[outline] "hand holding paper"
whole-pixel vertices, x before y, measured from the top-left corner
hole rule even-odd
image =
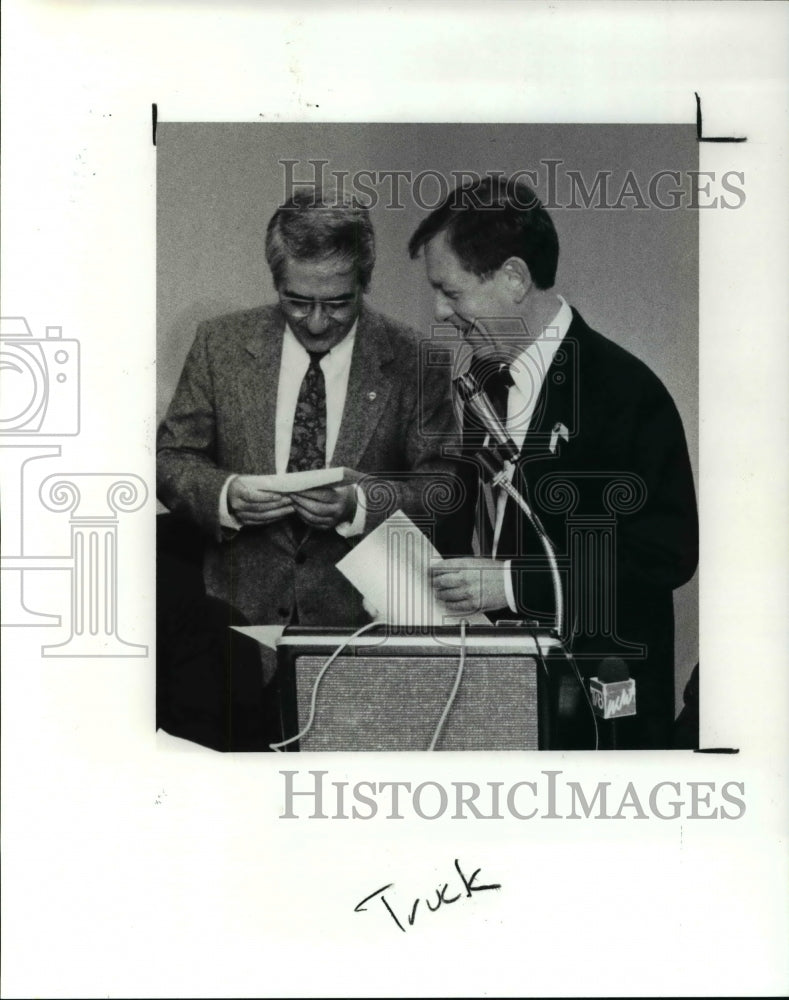
[[[355,471],[339,467],[269,475],[237,475],[230,483],[227,493],[228,509],[243,525],[264,525],[274,522],[295,512],[308,525],[324,530],[353,519],[356,507],[356,494],[352,484],[361,477]]]
[[[289,494],[296,514],[307,524],[318,529],[327,530],[341,523],[353,521],[356,510],[356,489],[350,485],[321,487],[297,493]]]
[[[277,474],[243,476],[250,486],[262,490],[285,494],[299,493],[326,486],[336,486],[354,483],[360,479],[361,475],[353,470],[341,467],[327,468]]]
[[[491,624],[485,615],[452,608],[434,592],[430,576],[430,566],[441,562],[441,557],[429,540],[402,511],[398,511],[365,538],[337,564],[338,568],[362,594],[367,606],[378,610],[378,619],[394,625],[421,627],[457,623],[462,616],[471,624]]]
[[[493,610],[507,607],[507,598],[504,571],[501,562],[494,559],[484,558],[457,558],[439,561],[430,568],[432,582],[437,598],[452,612],[459,614],[466,614],[481,610]]]
[[[261,525],[274,522],[293,513],[294,507],[288,495],[260,488],[255,481],[264,477],[238,475],[230,482],[227,492],[228,509],[242,525]]]

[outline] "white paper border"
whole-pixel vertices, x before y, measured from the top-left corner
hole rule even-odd
[[[701,387],[702,661],[718,673],[712,694],[702,671],[702,704],[739,757],[658,754],[637,763],[638,780],[744,781],[748,811],[739,822],[519,823],[278,821],[282,786],[270,763],[200,752],[161,753],[148,735],[154,696],[150,664],[143,659],[52,661],[39,657],[40,636],[3,629],[4,995],[469,995],[776,993],[786,990],[786,686],[785,662],[786,352],[786,6],[766,4],[471,4],[329,5],[40,3],[17,0],[4,5],[3,314],[25,316],[36,335],[54,323],[82,344],[84,432],[63,450],[69,470],[130,473],[152,484],[154,324],[154,151],[150,143],[150,102],[169,120],[388,120],[674,122],[693,120],[692,92],[702,93],[707,134],[748,134],[735,159],[747,172],[748,205],[737,213],[710,212],[702,218]],[[427,892],[464,851],[505,887],[491,904],[447,911],[404,943],[351,909],[362,892],[395,878],[404,895]],[[140,511],[125,537],[120,599],[128,642],[151,644],[153,617],[152,518]],[[455,758],[354,759],[344,755],[332,764],[338,778],[454,780]],[[527,776],[556,765],[580,780],[626,779],[631,764],[621,759],[542,755],[528,763]],[[522,777],[524,766],[475,756],[461,765],[467,780]],[[702,169],[728,169],[732,150],[711,144],[702,150]],[[60,522],[51,521],[52,552],[63,545]]]

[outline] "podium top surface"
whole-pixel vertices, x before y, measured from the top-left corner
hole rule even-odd
[[[351,628],[331,627],[312,628],[300,626],[287,627],[277,642],[277,646],[330,649],[343,644],[350,650],[416,649],[439,654],[443,651],[457,653],[461,645],[461,628],[454,626],[439,626],[424,630],[399,628],[395,626],[382,625],[353,638],[355,630]],[[547,655],[561,653],[562,645],[558,637],[550,630],[518,626],[468,626],[465,635],[466,648],[480,654],[487,652],[492,654]]]

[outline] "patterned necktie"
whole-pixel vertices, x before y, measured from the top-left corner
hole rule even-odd
[[[325,381],[320,361],[329,352],[309,352],[310,362],[301,385],[294,416],[290,453],[287,472],[300,471],[325,468],[326,460],[326,400]]]

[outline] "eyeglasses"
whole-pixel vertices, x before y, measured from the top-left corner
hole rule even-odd
[[[330,299],[308,299],[280,293],[280,301],[294,315],[302,318],[311,314],[314,308],[319,307],[332,317],[349,312],[356,304],[359,296],[355,293],[345,297]]]

